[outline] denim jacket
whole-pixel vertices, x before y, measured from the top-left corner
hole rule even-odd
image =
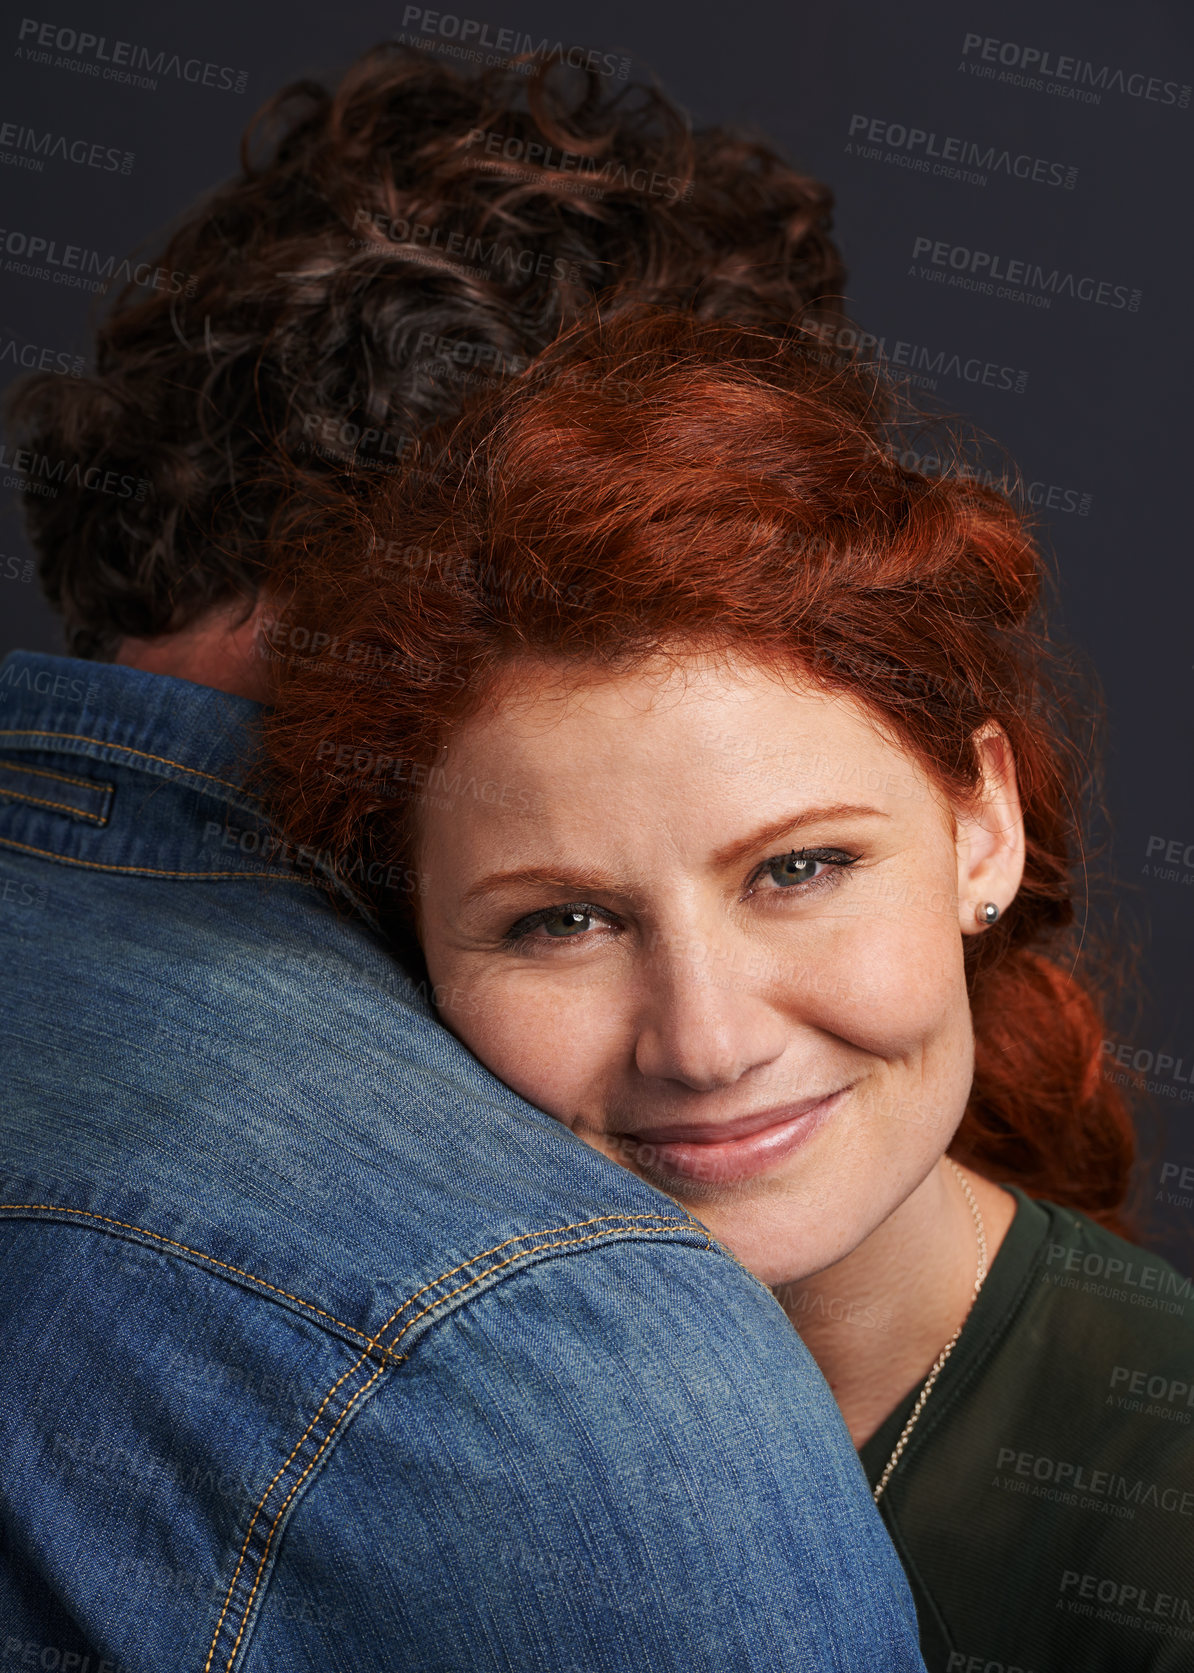
[[[16,652],[0,668],[0,931],[5,1068],[0,1110],[0,1665],[86,1673],[415,1673],[643,1673],[750,1670],[882,1673],[921,1669],[910,1597],[829,1391],[775,1301],[683,1209],[514,1096],[458,1046],[367,924],[332,900],[269,832],[243,773],[257,708],[199,685],[111,666]]]

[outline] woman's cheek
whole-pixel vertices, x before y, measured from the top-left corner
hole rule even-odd
[[[446,1001],[440,1007],[440,1018],[488,1069],[520,1096],[568,1125],[592,1106],[617,1051],[616,1006],[595,989],[595,984],[576,981],[555,984],[538,971],[514,970],[488,976],[459,974],[454,984],[446,984]]]
[[[948,1143],[964,1109],[973,1071],[973,1029],[956,917],[947,920],[940,914],[910,914],[905,919],[875,922],[851,953],[856,972],[850,1003],[821,1023],[874,1061],[859,1090],[857,1137],[864,1153],[876,1148],[887,1168],[919,1174],[926,1156],[938,1156]]]
[[[954,917],[929,910],[902,915],[868,915],[839,922],[820,950],[820,957],[800,959],[794,968],[790,994],[804,1022],[843,1039],[856,1048],[882,1059],[906,1058],[927,1046],[943,1030],[951,1030],[961,1012],[968,1012],[961,940]]]

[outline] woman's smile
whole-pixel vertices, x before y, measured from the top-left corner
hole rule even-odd
[[[786,1160],[815,1134],[841,1106],[852,1087],[847,1085],[831,1092],[725,1120],[681,1123],[648,1123],[614,1134],[629,1145],[631,1158],[644,1173],[667,1175],[679,1182],[728,1184],[758,1175]]]

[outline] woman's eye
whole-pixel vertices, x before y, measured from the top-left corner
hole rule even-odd
[[[559,938],[569,938],[588,930],[592,926],[593,920],[591,914],[581,909],[565,909],[541,920],[541,926],[548,935]]]
[[[767,878],[780,890],[792,889],[799,885],[815,882],[827,873],[840,870],[854,863],[855,857],[839,851],[795,851],[773,858],[764,863],[752,879],[749,888],[753,889]]]
[[[505,938],[508,943],[523,942],[529,939],[579,940],[588,936],[589,932],[605,925],[606,919],[595,909],[583,904],[576,904],[559,907],[542,909],[520,920],[511,927]]]
[[[767,862],[765,870],[779,887],[788,887],[811,880],[818,875],[826,863],[806,854],[791,853],[786,856]]]

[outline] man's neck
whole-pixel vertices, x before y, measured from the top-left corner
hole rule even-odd
[[[264,609],[260,602],[246,615],[246,604],[240,602],[217,608],[183,631],[153,639],[124,638],[112,660],[119,665],[173,677],[257,701],[267,700],[266,664],[259,654],[259,639]]]
[[[777,1287],[776,1293],[830,1385],[856,1446],[862,1447],[895,1407],[923,1381],[940,1352],[968,1313],[977,1269],[977,1231],[970,1208],[953,1171],[943,1159],[906,1202],[847,1257],[812,1277]],[[966,1176],[983,1216],[989,1262],[993,1260],[1015,1214],[1015,1200],[1009,1193],[967,1170]]]

